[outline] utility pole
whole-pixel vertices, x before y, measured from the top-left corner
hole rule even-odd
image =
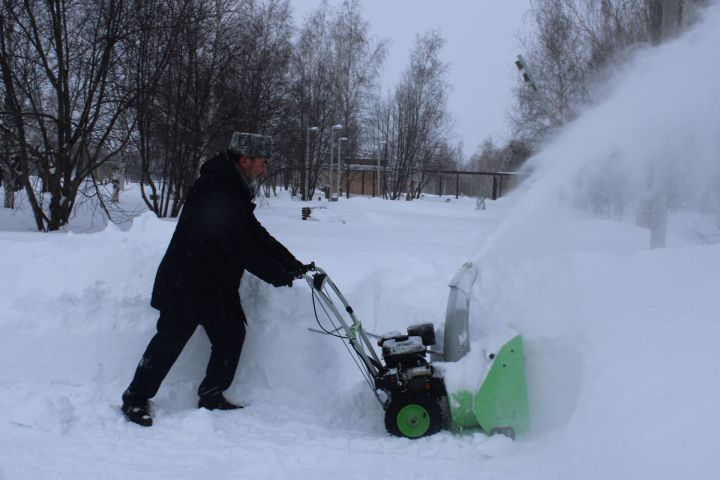
[[[666,41],[679,33],[682,19],[682,0],[661,0],[662,12],[661,31],[662,41]]]
[[[341,185],[342,173],[344,169],[344,163],[342,159],[341,150],[342,142],[348,141],[348,137],[342,137],[338,139],[338,168],[337,181],[337,185],[338,197],[340,194],[340,189]],[[349,188],[347,188],[346,194],[346,198],[349,198]]]
[[[381,184],[380,180],[381,166],[381,156],[378,155],[377,163],[376,180],[376,193],[378,197],[382,197],[380,188]],[[387,148],[387,141],[381,141],[382,148],[382,158],[385,159]]]
[[[335,131],[340,130],[344,127],[340,124],[337,124],[331,127],[330,143],[330,156],[328,178],[329,185],[328,188],[328,201],[337,201],[337,195],[333,195],[333,163],[334,141],[334,137]]]
[[[303,187],[302,198],[303,201],[310,201],[309,189],[309,185],[310,163],[309,158],[310,146],[310,136],[311,132],[316,132],[320,129],[317,127],[311,127],[307,129],[306,148],[305,159],[305,163],[303,171],[304,175]]]
[[[15,187],[16,181],[14,173],[13,158],[11,147],[11,141],[7,132],[13,127],[4,124],[5,130],[0,136],[0,140],[2,151],[2,159],[0,159],[0,178],[2,178],[2,183],[4,187],[4,197],[3,208],[15,209]],[[4,98],[4,103],[3,108],[10,104],[10,100],[7,91]]]
[[[650,249],[665,248],[666,244],[668,212],[668,196],[665,188],[667,184],[666,180],[658,170],[653,168],[649,175],[649,193],[644,208],[645,220],[650,230]],[[648,3],[646,8],[655,9],[660,8],[660,43],[671,39],[679,33],[682,20],[682,0],[655,0]],[[674,95],[674,92],[665,92],[659,101],[664,101]]]

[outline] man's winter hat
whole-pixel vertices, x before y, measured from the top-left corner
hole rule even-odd
[[[254,158],[271,158],[272,154],[272,137],[242,132],[234,132],[230,141],[229,150],[234,154]]]

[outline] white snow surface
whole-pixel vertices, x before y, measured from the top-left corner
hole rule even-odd
[[[118,228],[88,210],[79,213],[65,233],[33,233],[25,202],[18,211],[0,211],[0,479],[166,479],[246,478],[251,479],[407,478],[420,479],[653,479],[716,478],[718,470],[715,452],[720,444],[720,383],[716,374],[720,363],[720,256],[717,191],[720,156],[720,67],[715,60],[720,39],[720,19],[716,7],[696,30],[667,45],[643,52],[613,81],[602,103],[590,108],[532,160],[534,173],[522,188],[478,211],[473,198],[450,199],[427,196],[411,203],[364,198],[341,199],[316,212],[315,221],[300,220],[301,203],[282,193],[255,210],[262,223],[304,262],[312,260],[329,272],[369,331],[382,333],[425,322],[442,323],[449,291],[446,285],[465,261],[475,260],[480,272],[471,293],[471,355],[478,356],[507,327],[522,332],[525,344],[531,419],[531,431],[514,441],[470,431],[461,435],[445,432],[415,441],[387,436],[381,409],[340,341],[308,331],[316,327],[309,287],[298,280],[292,288],[274,288],[247,274],[240,291],[250,324],[236,379],[226,396],[248,405],[242,411],[214,412],[195,409],[196,391],[209,357],[209,343],[199,328],[153,401],[156,424],[148,430],[125,422],[119,411],[121,394],[154,331],[157,314],[149,305],[151,282],[176,224],[146,213]],[[649,250],[649,232],[635,225],[635,209],[644,188],[642,171],[654,170],[656,178],[672,178],[680,165],[683,183],[675,188],[666,249]],[[623,182],[625,211],[611,216],[584,208],[606,179],[608,171]],[[139,209],[137,186],[131,186],[122,197],[127,210]],[[674,101],[658,106],[657,97],[674,85]],[[464,368],[469,378],[486,368],[478,359],[477,369]]]

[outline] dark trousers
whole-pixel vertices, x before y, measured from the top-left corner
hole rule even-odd
[[[205,377],[198,389],[200,397],[221,393],[231,385],[236,371],[245,337],[245,320],[242,312],[235,312],[229,309],[224,309],[199,321],[198,316],[182,312],[161,312],[157,325],[157,332],[148,345],[137,368],[133,379],[123,396],[123,401],[131,403],[143,402],[155,396],[161,384],[198,325],[202,325],[211,343],[211,353]]]

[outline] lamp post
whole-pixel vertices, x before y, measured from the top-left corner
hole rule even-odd
[[[309,191],[309,181],[310,165],[309,158],[310,136],[311,132],[316,132],[320,129],[317,127],[309,127],[307,130],[306,153],[305,154],[304,177],[303,194],[303,201],[307,201],[310,200]]]
[[[381,157],[379,154],[377,160],[376,184],[376,193],[379,198],[381,196],[380,189],[380,181],[381,161]],[[381,141],[380,143],[382,150],[383,158],[385,155],[387,145],[387,141]]]
[[[337,124],[331,127],[330,144],[330,151],[329,172],[328,176],[329,184],[328,197],[328,201],[336,201],[338,196],[333,196],[333,163],[334,141],[334,137],[335,131],[343,128],[342,124]]]
[[[527,63],[522,55],[517,55],[516,61],[514,62],[518,70],[522,75],[523,80],[527,85],[539,99],[540,106],[543,112],[551,122],[559,124],[552,112],[548,98],[547,98],[545,90],[538,86],[538,84]]]
[[[341,181],[344,164],[341,154],[341,146],[343,141],[348,141],[348,137],[340,137],[338,140],[338,163],[337,186],[337,192],[338,196],[340,195],[341,185]],[[349,192],[346,192],[346,197],[349,198]]]

